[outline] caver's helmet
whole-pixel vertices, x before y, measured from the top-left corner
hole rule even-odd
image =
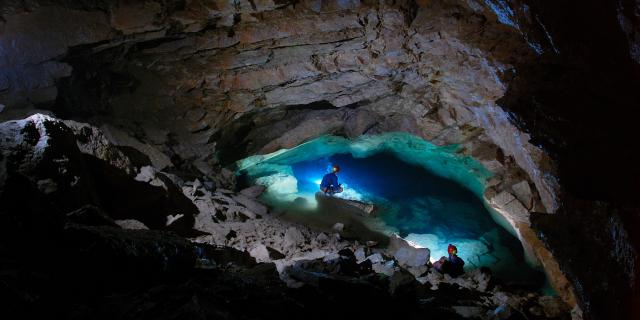
[[[449,244],[448,247],[448,254],[457,254],[457,247],[451,244]]]
[[[340,166],[336,164],[335,163],[332,167],[332,171],[335,173],[340,171]]]

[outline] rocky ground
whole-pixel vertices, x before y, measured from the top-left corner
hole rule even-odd
[[[29,118],[0,124],[1,177],[0,200],[1,252],[2,262],[0,295],[13,314],[70,318],[114,319],[245,318],[318,318],[350,316],[377,318],[388,316],[416,318],[430,315],[448,318],[525,319],[536,318],[565,319],[570,317],[568,307],[557,297],[542,296],[526,289],[506,286],[491,278],[490,270],[474,270],[454,280],[428,268],[429,249],[415,249],[399,238],[392,238],[388,247],[371,247],[342,239],[339,231],[329,234],[278,220],[257,199],[262,187],[253,187],[236,192],[216,186],[226,181],[184,181],[177,176],[156,170],[144,161],[138,162],[107,140],[99,130],[89,125],[36,115]]]

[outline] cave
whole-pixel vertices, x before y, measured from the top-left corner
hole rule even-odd
[[[260,0],[151,0],[129,1],[8,0],[0,2],[0,292],[7,318],[118,319],[424,318],[461,319],[640,319],[640,281],[638,263],[640,216],[640,152],[634,147],[640,95],[640,2],[632,0],[573,1],[507,0]],[[461,276],[439,272],[439,260],[447,258],[451,243],[465,263]],[[321,180],[338,163],[342,193],[322,193]]]
[[[454,243],[460,248],[458,255],[465,260],[468,269],[492,268],[493,275],[505,281],[542,289],[545,281],[543,272],[528,264],[526,260],[536,257],[526,257],[514,230],[500,215],[484,207],[482,193],[492,174],[472,158],[455,154],[456,146],[437,147],[417,137],[405,133],[396,132],[377,136],[362,136],[354,140],[331,136],[324,136],[307,142],[294,148],[240,160],[238,164],[239,175],[247,179],[248,186],[257,184],[266,187],[260,199],[274,208],[274,214],[281,219],[303,224],[324,232],[331,232],[336,223],[342,224],[341,236],[355,238],[362,242],[375,241],[381,244],[388,244],[390,236],[399,236],[415,247],[429,248],[432,262],[447,254],[447,244]],[[340,178],[344,191],[334,197],[363,203],[372,209],[359,213],[326,203],[316,195],[323,175],[335,163],[341,166]]]

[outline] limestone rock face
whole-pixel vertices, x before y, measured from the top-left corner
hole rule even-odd
[[[39,57],[22,56],[29,64],[45,61],[61,66],[64,72],[43,71],[52,95],[45,101],[52,102],[58,89],[63,92],[54,110],[75,117],[84,117],[117,131],[123,130],[136,138],[118,138],[117,132],[112,135],[119,145],[130,146],[146,154],[158,170],[177,165],[211,176],[216,162],[230,157],[211,158],[214,152],[235,153],[234,159],[243,154],[289,148],[323,134],[341,132],[352,135],[400,130],[407,131],[441,144],[461,143],[477,135],[477,131],[464,129],[470,127],[481,128],[531,176],[547,211],[555,210],[553,167],[537,165],[537,149],[508,122],[495,102],[506,90],[507,71],[514,63],[536,56],[529,41],[534,41],[535,34],[522,38],[528,16],[521,11],[506,24],[494,7],[485,3],[448,1],[423,3],[403,2],[376,6],[358,2],[347,5],[319,5],[313,1],[303,1],[297,5],[242,2],[237,6],[147,1],[140,4],[82,5],[69,9],[55,9],[50,18],[37,20],[48,9],[33,2],[33,15],[22,14],[18,8],[7,6],[11,19],[7,19],[5,41],[19,38],[25,49],[40,44]],[[28,85],[17,95],[18,90],[9,90],[1,101],[9,111],[28,108],[33,94],[48,85]],[[6,68],[14,78],[27,79],[26,75],[12,59],[6,59]],[[103,94],[87,87],[89,82],[113,92],[107,102]],[[46,32],[71,35],[63,39],[41,39]],[[114,60],[115,51],[130,47],[126,59]],[[71,49],[69,63],[56,60]],[[360,106],[356,111],[337,109],[343,106]],[[314,106],[309,109],[287,110],[293,106]],[[273,116],[264,116],[263,111],[278,109]],[[232,129],[238,122],[246,136]],[[29,34],[16,34],[30,24]],[[18,56],[18,48],[12,48],[9,56]],[[74,20],[72,27],[58,20]],[[64,77],[64,81],[57,88],[54,81]],[[255,131],[267,123],[267,129]]]
[[[529,212],[517,198],[512,194],[506,191],[502,191],[502,192],[498,194],[491,198],[488,202],[496,208],[501,211],[505,212],[503,215],[509,219],[514,226],[517,222],[525,223],[529,223]]]
[[[518,183],[511,186],[512,190],[514,191],[515,195],[520,201],[527,209],[531,209],[533,204],[533,197],[531,189],[527,181],[522,181]]]
[[[97,129],[86,124],[70,123],[70,128],[64,121],[38,114],[22,120],[11,121],[0,124],[0,154],[2,158],[2,176],[4,180],[3,191],[12,188],[10,180],[18,176],[27,178],[51,203],[64,212],[72,211],[87,205],[95,206],[106,212],[114,219],[138,219],[150,227],[159,229],[164,228],[167,216],[181,214],[185,218],[176,230],[185,231],[190,229],[196,208],[177,188],[171,180],[159,174],[152,179],[137,181],[134,176],[137,169],[121,151],[109,143]],[[22,200],[26,202],[34,194],[22,193],[14,201]]]

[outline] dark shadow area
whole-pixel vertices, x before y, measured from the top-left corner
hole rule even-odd
[[[158,178],[165,181],[165,187],[153,186],[148,183],[135,180],[120,170],[111,166],[105,162],[90,156],[85,156],[85,161],[94,180],[96,193],[100,195],[100,205],[115,219],[137,219],[152,229],[160,229],[165,228],[167,215],[181,214],[185,215],[171,227],[186,232],[193,226],[194,218],[199,212],[193,203],[165,176],[159,172]]]
[[[552,2],[532,0],[526,1],[533,15],[538,16],[552,37],[558,52],[550,50],[536,61],[516,66],[517,72],[505,96],[499,101],[500,105],[512,111],[522,129],[530,133],[535,144],[543,146],[558,162],[559,179],[565,192],[562,206],[556,215],[539,217],[539,223],[534,224],[558,259],[564,271],[571,275],[586,315],[595,319],[634,318],[640,317],[640,278],[638,274],[640,239],[636,230],[640,230],[640,166],[640,150],[632,145],[637,134],[640,100],[640,68],[637,49],[638,11],[638,1],[577,1],[567,0]],[[623,239],[617,235],[628,232],[628,237]]]

